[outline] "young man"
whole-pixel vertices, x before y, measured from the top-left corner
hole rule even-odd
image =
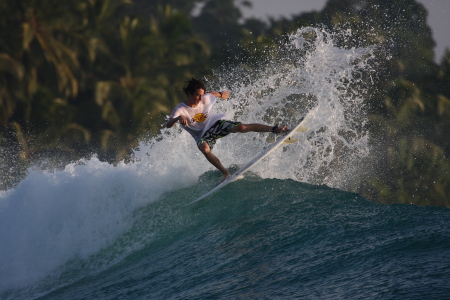
[[[229,97],[229,92],[225,91],[221,92],[212,92],[206,93],[206,88],[202,81],[192,78],[183,89],[188,99],[176,106],[169,119],[165,124],[165,128],[171,128],[175,123],[179,122],[184,129],[190,133],[195,140],[199,149],[205,156],[208,161],[224,174],[223,181],[231,176],[228,170],[223,166],[218,158],[211,152],[216,140],[229,134],[229,133],[264,132],[282,133],[287,132],[287,127],[278,128],[278,126],[269,126],[261,124],[243,124],[240,122],[235,122],[224,119],[225,115],[221,114],[211,116],[210,113],[212,106],[216,100],[215,96],[225,100]]]

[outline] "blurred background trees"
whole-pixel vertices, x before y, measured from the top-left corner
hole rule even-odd
[[[206,75],[219,66],[235,63],[234,59],[250,63],[273,53],[290,33],[303,26],[321,26],[331,30],[351,29],[352,38],[340,41],[341,47],[356,47],[377,44],[379,49],[378,79],[367,98],[374,155],[370,158],[377,161],[377,176],[366,180],[358,189],[363,196],[385,203],[394,202],[450,206],[450,138],[450,51],[446,52],[439,65],[434,62],[433,51],[434,43],[424,7],[413,0],[395,1],[373,0],[329,0],[322,11],[299,14],[289,19],[271,19],[267,22],[242,17],[241,8],[251,7],[251,1],[235,0],[66,0],[7,0],[0,2],[0,140],[0,188],[5,189],[17,183],[30,164],[38,164],[44,167],[59,166],[96,153],[99,158],[112,163],[129,158],[130,150],[138,145],[138,141],[158,133],[163,119],[183,97],[181,85],[187,78]]]

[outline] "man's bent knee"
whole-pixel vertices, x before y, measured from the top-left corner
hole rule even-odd
[[[239,133],[247,132],[247,126],[244,124],[238,124],[240,125],[235,126],[230,129],[230,132],[241,132]]]
[[[211,150],[209,144],[206,142],[204,142],[198,147],[200,151],[204,154],[206,154],[210,152]]]

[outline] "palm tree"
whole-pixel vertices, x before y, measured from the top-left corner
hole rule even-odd
[[[14,112],[16,108],[16,98],[21,99],[23,102],[26,98],[23,92],[24,87],[22,83],[24,76],[24,68],[21,62],[15,59],[8,54],[4,53],[0,53],[0,122],[4,127],[8,126],[10,117]]]
[[[209,55],[209,49],[203,41],[195,35],[191,24],[187,16],[178,13],[169,6],[164,7],[160,6],[155,14],[146,19],[141,16],[124,16],[117,25],[119,34],[108,36],[105,41],[102,58],[111,63],[107,64],[99,59],[96,68],[100,78],[104,78],[96,83],[95,94],[96,103],[102,108],[102,118],[110,127],[103,131],[102,144],[105,149],[115,144],[122,145],[136,145],[136,140],[151,130],[158,129],[149,121],[154,117],[161,121],[161,116],[170,112],[170,108],[178,99],[181,93],[173,89],[192,74],[193,70],[201,68]]]

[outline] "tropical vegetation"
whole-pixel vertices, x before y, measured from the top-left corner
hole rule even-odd
[[[446,52],[438,64],[434,62],[432,31],[427,24],[427,10],[414,0],[393,1],[375,0],[329,0],[322,11],[298,14],[290,18],[270,19],[268,23],[257,19],[243,19],[241,8],[252,6],[249,1],[225,0],[162,0],[156,1],[134,0],[8,0],[0,2],[0,181],[0,189],[7,189],[18,183],[30,165],[59,166],[96,153],[99,159],[112,163],[130,159],[130,152],[141,140],[158,133],[163,118],[182,97],[180,83],[191,76],[208,73],[214,67],[233,63],[235,57],[244,57],[250,62],[266,55],[260,49],[275,49],[286,35],[303,26],[320,26],[333,30],[350,29],[353,38],[341,41],[343,47],[380,45],[380,55],[388,56],[378,67],[379,76],[367,100],[374,153],[372,159],[377,161],[377,173],[357,189],[360,194],[383,203],[411,203],[421,205],[450,206],[450,51]]]

